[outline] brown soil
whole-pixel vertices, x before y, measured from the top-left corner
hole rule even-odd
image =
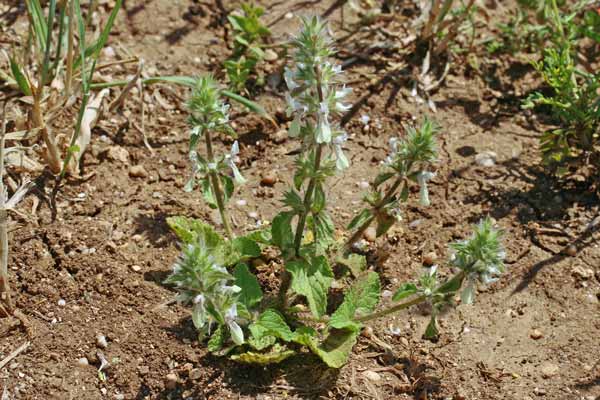
[[[437,173],[432,190],[433,207],[423,208],[412,202],[405,208],[404,223],[378,245],[385,290],[420,275],[422,255],[434,250],[443,259],[450,241],[461,239],[482,216],[491,215],[506,232],[509,272],[499,281],[477,295],[475,306],[460,306],[442,318],[442,336],[436,344],[421,339],[428,317],[425,310],[410,310],[374,324],[374,338],[361,337],[348,364],[340,370],[329,370],[310,355],[302,355],[268,368],[245,366],[211,356],[196,339],[187,308],[168,303],[175,293],[161,284],[178,254],[176,240],[164,221],[168,216],[183,215],[215,221],[219,218],[205,206],[198,194],[181,190],[188,173],[184,90],[162,86],[146,89],[150,101],[145,128],[154,151],[149,153],[136,126],[140,119],[138,99],[128,99],[124,114],[105,117],[95,129],[92,148],[83,161],[89,180],[68,180],[58,195],[58,218],[53,222],[45,199],[52,182],[38,178],[40,206],[34,215],[30,212],[36,196],[30,195],[19,208],[29,219],[19,218],[10,238],[10,265],[17,307],[27,316],[30,331],[6,330],[15,320],[1,319],[0,360],[28,340],[31,346],[0,371],[0,381],[9,399],[170,399],[273,398],[522,399],[595,399],[600,396],[599,233],[590,223],[598,216],[598,200],[586,179],[559,181],[544,172],[536,146],[542,123],[520,111],[519,102],[539,82],[527,63],[514,58],[490,58],[480,50],[480,73],[458,61],[443,87],[433,96],[439,111],[433,116],[443,128]],[[213,70],[229,55],[220,2],[148,0],[126,1],[110,43],[120,55],[129,53],[145,58],[149,74],[198,74]],[[348,73],[356,98],[369,95],[357,114],[346,126],[352,137],[348,149],[353,166],[331,185],[330,202],[336,226],[344,226],[359,207],[362,191],[357,183],[372,178],[386,153],[388,139],[428,110],[412,103],[408,84],[390,80],[376,86],[386,62],[394,61],[394,54],[379,53],[350,67]],[[238,231],[250,230],[256,223],[247,213],[254,211],[268,221],[278,212],[280,195],[290,180],[296,142],[275,143],[276,128],[257,117],[239,111],[234,118],[242,145],[243,172],[249,181],[234,197],[248,201],[243,208],[231,203]],[[283,2],[271,2],[266,19],[273,22],[275,41],[285,40],[298,24],[279,15],[322,12],[331,2]],[[273,115],[281,115],[283,86],[261,92],[257,98]],[[1,17],[17,31],[23,27],[23,9],[16,6]],[[497,153],[497,165],[485,168],[475,163],[475,155],[485,150]],[[260,186],[262,173],[275,170],[279,179],[273,188]],[[143,165],[149,176],[135,179],[129,175],[130,165]],[[107,71],[106,78],[134,72],[135,66]],[[109,156],[116,147],[129,152],[124,163]],[[110,363],[103,380],[97,372],[101,356]],[[364,129],[358,118],[362,113],[371,116],[371,129]],[[507,16],[507,6],[491,11],[492,18]],[[97,335],[104,335],[109,343],[105,349],[97,345]],[[376,371],[381,380],[366,379],[364,371]],[[266,68],[274,72],[283,66],[282,58]],[[575,245],[576,255],[568,256],[567,246]],[[392,351],[386,352],[380,342],[390,344]],[[77,364],[85,356],[91,365]],[[278,272],[266,267],[265,276]],[[339,11],[330,17],[339,22]],[[235,4],[222,2],[228,10]]]

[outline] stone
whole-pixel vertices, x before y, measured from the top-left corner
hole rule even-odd
[[[363,376],[367,379],[373,382],[378,382],[382,380],[381,375],[374,371],[373,371],[368,370],[363,372]]]
[[[140,165],[136,165],[129,168],[129,175],[130,177],[139,178],[147,178],[149,175],[144,166]]]
[[[479,165],[483,167],[490,167],[495,166],[497,157],[497,153],[490,151],[485,151],[480,153],[475,156],[475,162]]]
[[[170,373],[165,376],[165,387],[168,389],[173,389],[177,386],[178,380],[178,376],[174,373]]]
[[[269,62],[273,62],[278,60],[279,56],[274,50],[270,49],[266,49],[264,52],[264,60]]]
[[[376,235],[376,229],[373,227],[368,227],[363,234],[363,236],[367,241],[371,242],[375,242],[377,236]]]
[[[88,366],[89,364],[89,362],[87,358],[85,357],[81,357],[83,358],[79,358],[77,362],[79,366]]]
[[[98,346],[99,347],[104,349],[108,347],[108,343],[106,337],[103,335],[99,334],[96,338],[96,343]]]
[[[543,338],[544,335],[543,334],[540,330],[536,329],[533,329],[530,333],[530,337],[535,340],[539,340],[539,339]]]
[[[425,266],[431,266],[435,264],[437,260],[437,256],[436,252],[432,251],[427,253],[423,256],[423,257],[422,261]]]
[[[272,187],[277,181],[277,177],[274,173],[270,172],[264,174],[260,182],[261,185],[264,186]]]
[[[542,372],[542,377],[546,379],[550,378],[558,374],[559,370],[559,367],[555,364],[549,362],[545,362],[540,366],[541,374]]]
[[[197,368],[193,369],[189,372],[189,378],[193,380],[197,380],[201,378],[202,374],[202,373],[201,369]]]

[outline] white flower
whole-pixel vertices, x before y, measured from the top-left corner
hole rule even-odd
[[[295,72],[292,70],[286,67],[284,73],[284,79],[289,90],[291,91],[299,87],[299,85],[295,82],[293,78],[294,78]]]
[[[426,171],[422,171],[417,174],[417,181],[420,187],[420,204],[423,206],[429,206],[430,202],[427,184],[428,181],[435,177],[434,173]]]
[[[291,137],[295,137],[299,136],[301,129],[301,114],[296,114],[296,115],[290,125],[290,127],[288,131],[288,135]]]
[[[226,155],[224,160],[225,162],[233,172],[235,182],[239,184],[243,184],[247,181],[241,174],[236,165],[237,156],[239,153],[239,145],[236,140],[233,144],[229,155]]]
[[[332,143],[333,145],[333,149],[335,153],[336,157],[336,167],[339,171],[345,169],[349,167],[349,162],[347,158],[343,152],[342,145],[347,141],[348,137],[347,133],[344,132],[334,138]]]
[[[329,109],[327,104],[323,102],[324,103],[320,103],[320,107],[317,127],[316,136],[316,142],[320,144],[323,143],[329,143],[331,140],[331,129],[328,118],[329,114]]]
[[[236,321],[237,315],[237,307],[235,302],[227,311],[224,317],[226,323],[230,331],[231,336],[233,341],[238,345],[242,345],[244,342],[244,336],[243,331]]]
[[[392,165],[394,163],[396,155],[398,152],[399,139],[395,137],[391,137],[389,141],[390,149],[390,153],[386,158],[384,162],[384,164],[388,165]],[[370,118],[367,116],[363,115],[363,117],[365,117]]]
[[[334,97],[336,102],[335,103],[335,110],[340,113],[346,112],[347,111],[351,109],[352,107],[351,105],[342,103],[342,100],[353,90],[344,86],[343,85],[342,89],[336,90],[335,93]]]

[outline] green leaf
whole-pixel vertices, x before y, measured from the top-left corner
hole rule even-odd
[[[435,314],[432,314],[430,321],[428,324],[424,334],[424,338],[426,339],[433,340],[437,339],[439,335],[439,332],[437,326],[437,319]]]
[[[398,301],[417,293],[418,290],[415,284],[409,283],[405,283],[395,292],[392,298],[393,301]]]
[[[251,308],[261,302],[263,294],[259,283],[255,275],[251,273],[245,264],[238,264],[235,269],[234,274],[236,285],[242,289],[239,295],[238,300],[244,304],[247,308]]]
[[[310,263],[304,260],[295,260],[287,262],[285,266],[292,276],[291,289],[296,293],[305,296],[308,301],[310,310],[315,317],[320,317],[325,314],[327,303],[327,293],[333,279],[333,273],[327,259],[323,256],[319,256],[312,259]]]
[[[207,349],[211,352],[216,352],[222,349],[225,342],[227,338],[226,331],[222,326],[218,326],[212,335],[210,339],[207,344]]]
[[[341,256],[337,258],[336,262],[345,266],[348,268],[354,277],[358,277],[366,270],[367,266],[367,261],[365,256],[353,253],[345,256]]]
[[[356,331],[360,330],[361,324],[355,321],[355,318],[361,316],[371,313],[375,308],[379,302],[380,288],[380,283],[378,274],[374,272],[369,272],[366,276],[361,279],[356,281],[346,293],[343,302],[333,314],[329,322],[329,326],[338,329],[343,329],[345,328]]]
[[[31,96],[32,94],[28,81],[23,73],[21,68],[13,57],[10,57],[10,65],[12,74],[19,88],[24,95]]]
[[[289,212],[281,212],[273,219],[271,228],[272,240],[273,244],[280,248],[285,253],[288,249],[293,248],[294,244],[294,235],[292,230],[292,226],[291,222],[294,215]]]
[[[457,274],[449,280],[440,286],[437,290],[438,293],[442,293],[446,294],[449,293],[453,293],[459,290],[462,285],[462,283],[464,279],[464,275]]]
[[[239,253],[242,259],[255,258],[259,257],[261,254],[261,249],[259,245],[255,241],[250,238],[246,236],[241,236],[233,239],[232,244],[233,248]]]
[[[260,351],[272,346],[276,343],[277,339],[275,336],[267,335],[259,338],[258,339],[252,336],[248,337],[247,343],[255,349]]]
[[[266,309],[257,320],[248,327],[252,335],[256,339],[260,339],[266,336],[272,336],[287,341],[291,341],[294,336],[291,330],[281,315],[275,309]]]
[[[356,216],[355,216],[348,226],[347,230],[353,230],[357,228],[367,221],[373,217],[372,213],[370,209],[364,209]]]
[[[236,355],[230,357],[232,360],[244,363],[253,364],[266,365],[273,364],[281,362],[295,354],[295,351],[287,349],[281,347],[273,350],[267,353],[248,352]]]
[[[27,0],[25,1],[28,11],[33,27],[33,29],[38,46],[41,53],[45,53],[45,48],[48,29],[42,8],[39,0]]]
[[[307,346],[325,362],[330,368],[341,368],[347,361],[357,340],[358,332],[353,330],[332,330],[326,339],[320,344],[316,338],[308,336],[304,337]]]
[[[180,216],[166,218],[167,222],[170,227],[184,244],[193,244],[200,243],[213,258],[217,264],[224,266],[232,266],[240,260],[240,255],[233,246],[231,242],[227,242],[209,225],[199,220]]]
[[[377,222],[376,233],[376,237],[379,237],[383,235],[393,226],[396,221],[396,217],[389,215],[384,209],[378,213],[376,218]]]
[[[333,222],[330,217],[325,211],[321,211],[320,213],[312,215],[310,219],[310,226],[314,227],[314,230],[317,236],[314,238],[315,242],[321,250],[326,250],[333,241],[333,237],[335,229]]]
[[[271,232],[270,228],[266,228],[258,230],[257,230],[245,235],[244,237],[255,242],[255,243],[265,245],[271,245]]]
[[[391,178],[396,174],[392,172],[388,172],[386,173],[382,173],[378,174],[373,183],[376,188],[378,186],[385,182]]]

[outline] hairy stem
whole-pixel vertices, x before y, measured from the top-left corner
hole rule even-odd
[[[404,181],[405,177],[404,175],[400,175],[392,185],[388,189],[385,195],[371,210],[372,216],[367,219],[354,233],[346,242],[344,246],[344,252],[349,251],[353,244],[357,242],[363,235],[366,230],[371,224],[375,220],[375,216],[378,211],[390,201],[400,187]]]
[[[311,205],[312,205],[313,195],[317,182],[317,178],[313,176],[310,180],[304,198],[304,209],[302,213],[299,217],[295,234],[294,247],[296,256],[299,256],[299,252],[302,240],[307,217],[310,211]],[[320,168],[323,148],[323,144],[317,144],[315,155],[314,170],[313,169],[315,175],[317,174]],[[321,72],[318,67],[315,67],[315,73],[319,103],[322,103],[324,99],[321,82]]]
[[[234,237],[226,211],[219,178],[216,169],[210,169],[209,175],[211,184],[215,197],[223,225],[227,236],[231,241]],[[210,164],[215,164],[214,156],[212,146],[212,140],[209,129],[205,129],[205,138],[208,160]]]

